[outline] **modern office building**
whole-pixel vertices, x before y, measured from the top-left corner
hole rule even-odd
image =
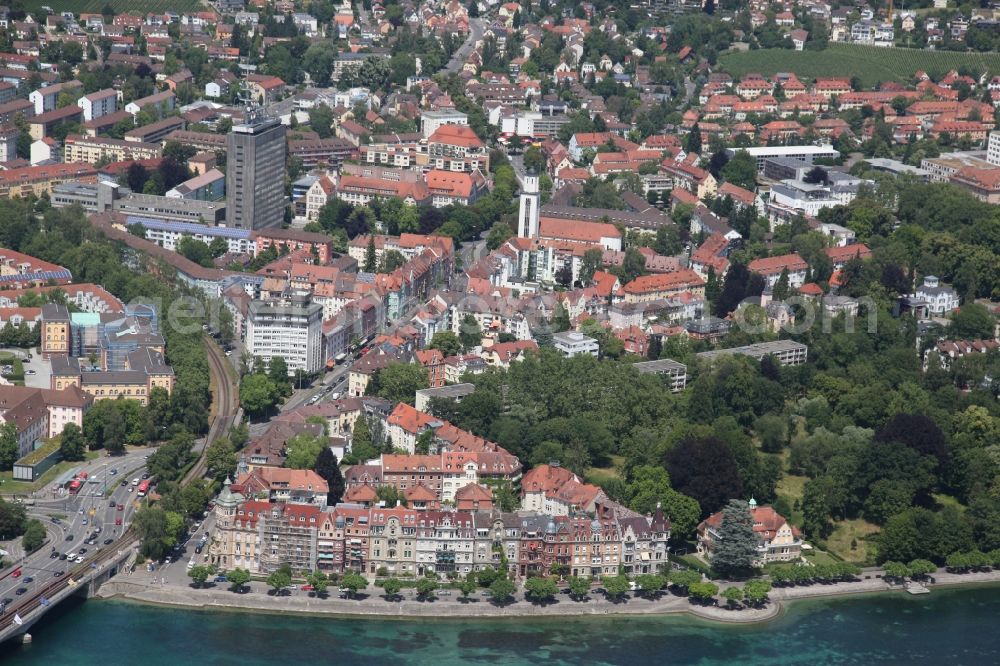
[[[286,153],[285,128],[278,119],[265,117],[258,111],[248,109],[245,121],[234,126],[228,136],[227,149],[226,191],[227,195],[227,226],[250,230],[282,225],[285,205],[284,176]]]
[[[290,373],[300,370],[310,373],[320,372],[323,361],[322,336],[322,305],[312,301],[306,292],[285,298],[265,301],[252,301],[249,306],[246,324],[245,349],[253,357],[269,363],[272,358],[280,356],[284,359]]]

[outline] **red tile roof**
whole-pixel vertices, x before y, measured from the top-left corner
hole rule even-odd
[[[398,426],[404,430],[411,433],[416,433],[433,422],[438,420],[434,417],[418,410],[405,403],[398,403],[388,418],[388,424],[391,426]]]
[[[584,242],[599,244],[602,238],[609,238],[616,239],[622,236],[618,228],[609,223],[589,222],[552,217],[542,216],[539,223],[539,232],[541,237]]]
[[[705,283],[699,275],[690,269],[686,269],[674,272],[641,276],[623,286],[625,293],[642,294],[653,292],[682,290],[702,287]]]
[[[858,256],[863,259],[871,256],[872,252],[866,245],[860,243],[858,244],[826,248],[825,252],[830,259],[835,263],[845,262]]]
[[[447,124],[439,127],[428,139],[428,143],[440,143],[468,148],[483,149],[485,147],[482,141],[470,127],[458,125]]]
[[[802,271],[806,270],[809,265],[797,254],[794,253],[785,255],[754,260],[748,265],[749,271],[765,275],[779,274],[786,268],[791,272]]]

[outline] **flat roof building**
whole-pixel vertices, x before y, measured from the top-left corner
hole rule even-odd
[[[228,136],[227,145],[226,189],[229,226],[246,229],[256,229],[280,226],[283,222],[285,205],[284,182],[286,154],[285,128],[278,119],[248,114],[247,121],[233,126]]]
[[[246,327],[245,349],[254,357],[268,363],[275,357],[282,357],[285,361],[290,374],[298,370],[310,373],[320,372],[323,363],[322,320],[323,307],[320,303],[312,302],[307,294],[296,294],[289,298],[269,301],[252,301],[249,306]]]
[[[573,357],[588,354],[593,356],[597,356],[599,352],[599,345],[596,339],[590,337],[576,331],[564,331],[553,334],[554,347],[566,357]]]
[[[838,159],[841,153],[828,145],[800,145],[798,146],[769,146],[727,149],[727,154],[731,158],[739,151],[745,151],[756,160],[757,169],[759,173],[763,171],[765,161],[770,158],[790,158],[802,160],[811,164],[818,158]]]
[[[427,411],[430,405],[431,400],[438,398],[448,399],[458,403],[465,397],[471,394],[475,391],[475,385],[470,383],[462,383],[436,388],[421,389],[416,392],[415,408],[419,411]]]
[[[774,356],[782,366],[797,365],[807,362],[808,345],[789,340],[778,340],[770,342],[758,343],[741,347],[712,350],[697,354],[697,358],[712,360],[723,355],[745,355],[759,361],[766,356]]]
[[[635,363],[633,367],[641,373],[646,374],[654,374],[664,376],[668,378],[671,392],[681,392],[686,386],[687,370],[685,365],[676,361],[668,359],[660,359],[658,360]]]

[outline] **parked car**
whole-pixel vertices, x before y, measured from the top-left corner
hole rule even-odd
[[[219,583],[223,583],[228,582],[227,576],[223,575],[218,575],[214,578],[214,582]]]

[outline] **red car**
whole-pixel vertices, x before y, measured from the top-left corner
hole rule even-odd
[[[12,572],[12,577],[16,578],[20,577],[22,575],[22,571],[19,567]]]
[[[124,511],[124,504],[118,504],[116,508],[117,508],[117,511]]]
[[[305,584],[307,585],[303,585],[299,588],[303,591],[313,591],[314,587],[311,585]]]
[[[115,521],[115,525],[119,526],[122,525],[122,518],[118,517]]]

